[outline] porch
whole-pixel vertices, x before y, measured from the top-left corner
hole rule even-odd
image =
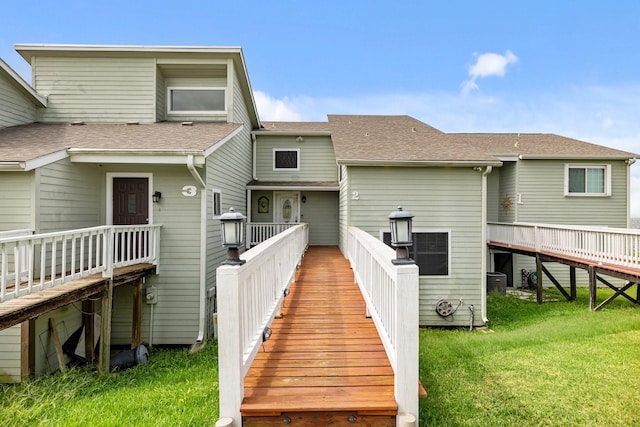
[[[487,244],[490,249],[534,257],[536,261],[537,293],[537,302],[542,303],[543,275],[548,278],[568,301],[575,299],[576,279],[576,267],[588,271],[589,279],[590,309],[598,311],[620,295],[636,304],[640,304],[640,286],[637,287],[636,295],[629,295],[626,291],[634,285],[640,284],[640,230],[599,227],[583,227],[579,226],[521,223],[488,223]],[[569,291],[558,281],[543,264],[547,262],[560,263],[570,267]],[[613,295],[596,307],[597,282],[615,290]],[[625,284],[621,286],[615,285],[601,276],[607,276],[623,280]]]
[[[31,231],[4,233],[0,238],[0,330],[23,323],[26,340],[21,346],[28,352],[32,352],[31,322],[36,318],[72,303],[82,301],[85,330],[86,359],[92,361],[95,357],[93,348],[95,305],[91,297],[99,297],[101,301],[101,330],[99,370],[106,371],[109,367],[110,331],[113,291],[115,287],[128,284],[134,285],[134,317],[132,321],[132,347],[140,344],[140,331],[143,282],[148,275],[158,273],[160,225],[135,225],[131,226],[104,226],[50,233],[32,235]],[[50,318],[51,333],[56,342],[57,332],[54,319]],[[57,350],[60,369],[65,370],[61,351]]]
[[[243,254],[244,266],[223,266],[218,269],[219,324],[220,426],[278,425],[294,422],[304,425],[327,425],[331,423],[363,425],[415,425],[418,409],[418,274],[416,265],[393,266],[394,251],[368,234],[355,228],[349,230],[348,261],[336,247],[312,247],[307,251],[307,224],[292,227]]]

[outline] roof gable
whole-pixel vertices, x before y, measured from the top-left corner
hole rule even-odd
[[[0,58],[0,78],[5,78],[29,98],[32,103],[39,106],[46,107],[47,105],[47,98],[39,94],[7,64]]]

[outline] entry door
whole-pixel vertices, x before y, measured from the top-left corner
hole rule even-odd
[[[113,225],[125,225],[148,224],[149,220],[149,205],[148,201],[149,191],[148,178],[113,178]]]
[[[275,192],[274,195],[275,202],[274,217],[274,222],[279,223],[299,223],[299,208],[298,206],[299,192]]]

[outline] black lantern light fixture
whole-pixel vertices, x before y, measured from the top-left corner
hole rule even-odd
[[[414,216],[411,212],[405,211],[400,206],[398,209],[388,215],[390,225],[391,237],[391,246],[396,249],[396,259],[391,260],[393,264],[415,264],[415,261],[409,257],[409,247],[413,246],[412,237],[412,219]]]
[[[220,216],[221,225],[222,243],[224,247],[227,247],[227,260],[222,263],[226,265],[242,265],[247,261],[239,259],[239,247],[244,243],[245,237],[245,216],[231,208],[230,207],[229,211]]]
[[[152,199],[153,203],[159,203],[162,197],[162,193],[159,191],[154,191],[153,196],[152,194]]]

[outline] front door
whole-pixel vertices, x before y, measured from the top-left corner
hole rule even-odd
[[[113,178],[113,225],[124,225],[149,224],[149,189],[148,178]]]
[[[274,195],[275,202],[274,217],[274,222],[279,223],[299,223],[299,204],[298,206],[299,192],[275,192]]]

